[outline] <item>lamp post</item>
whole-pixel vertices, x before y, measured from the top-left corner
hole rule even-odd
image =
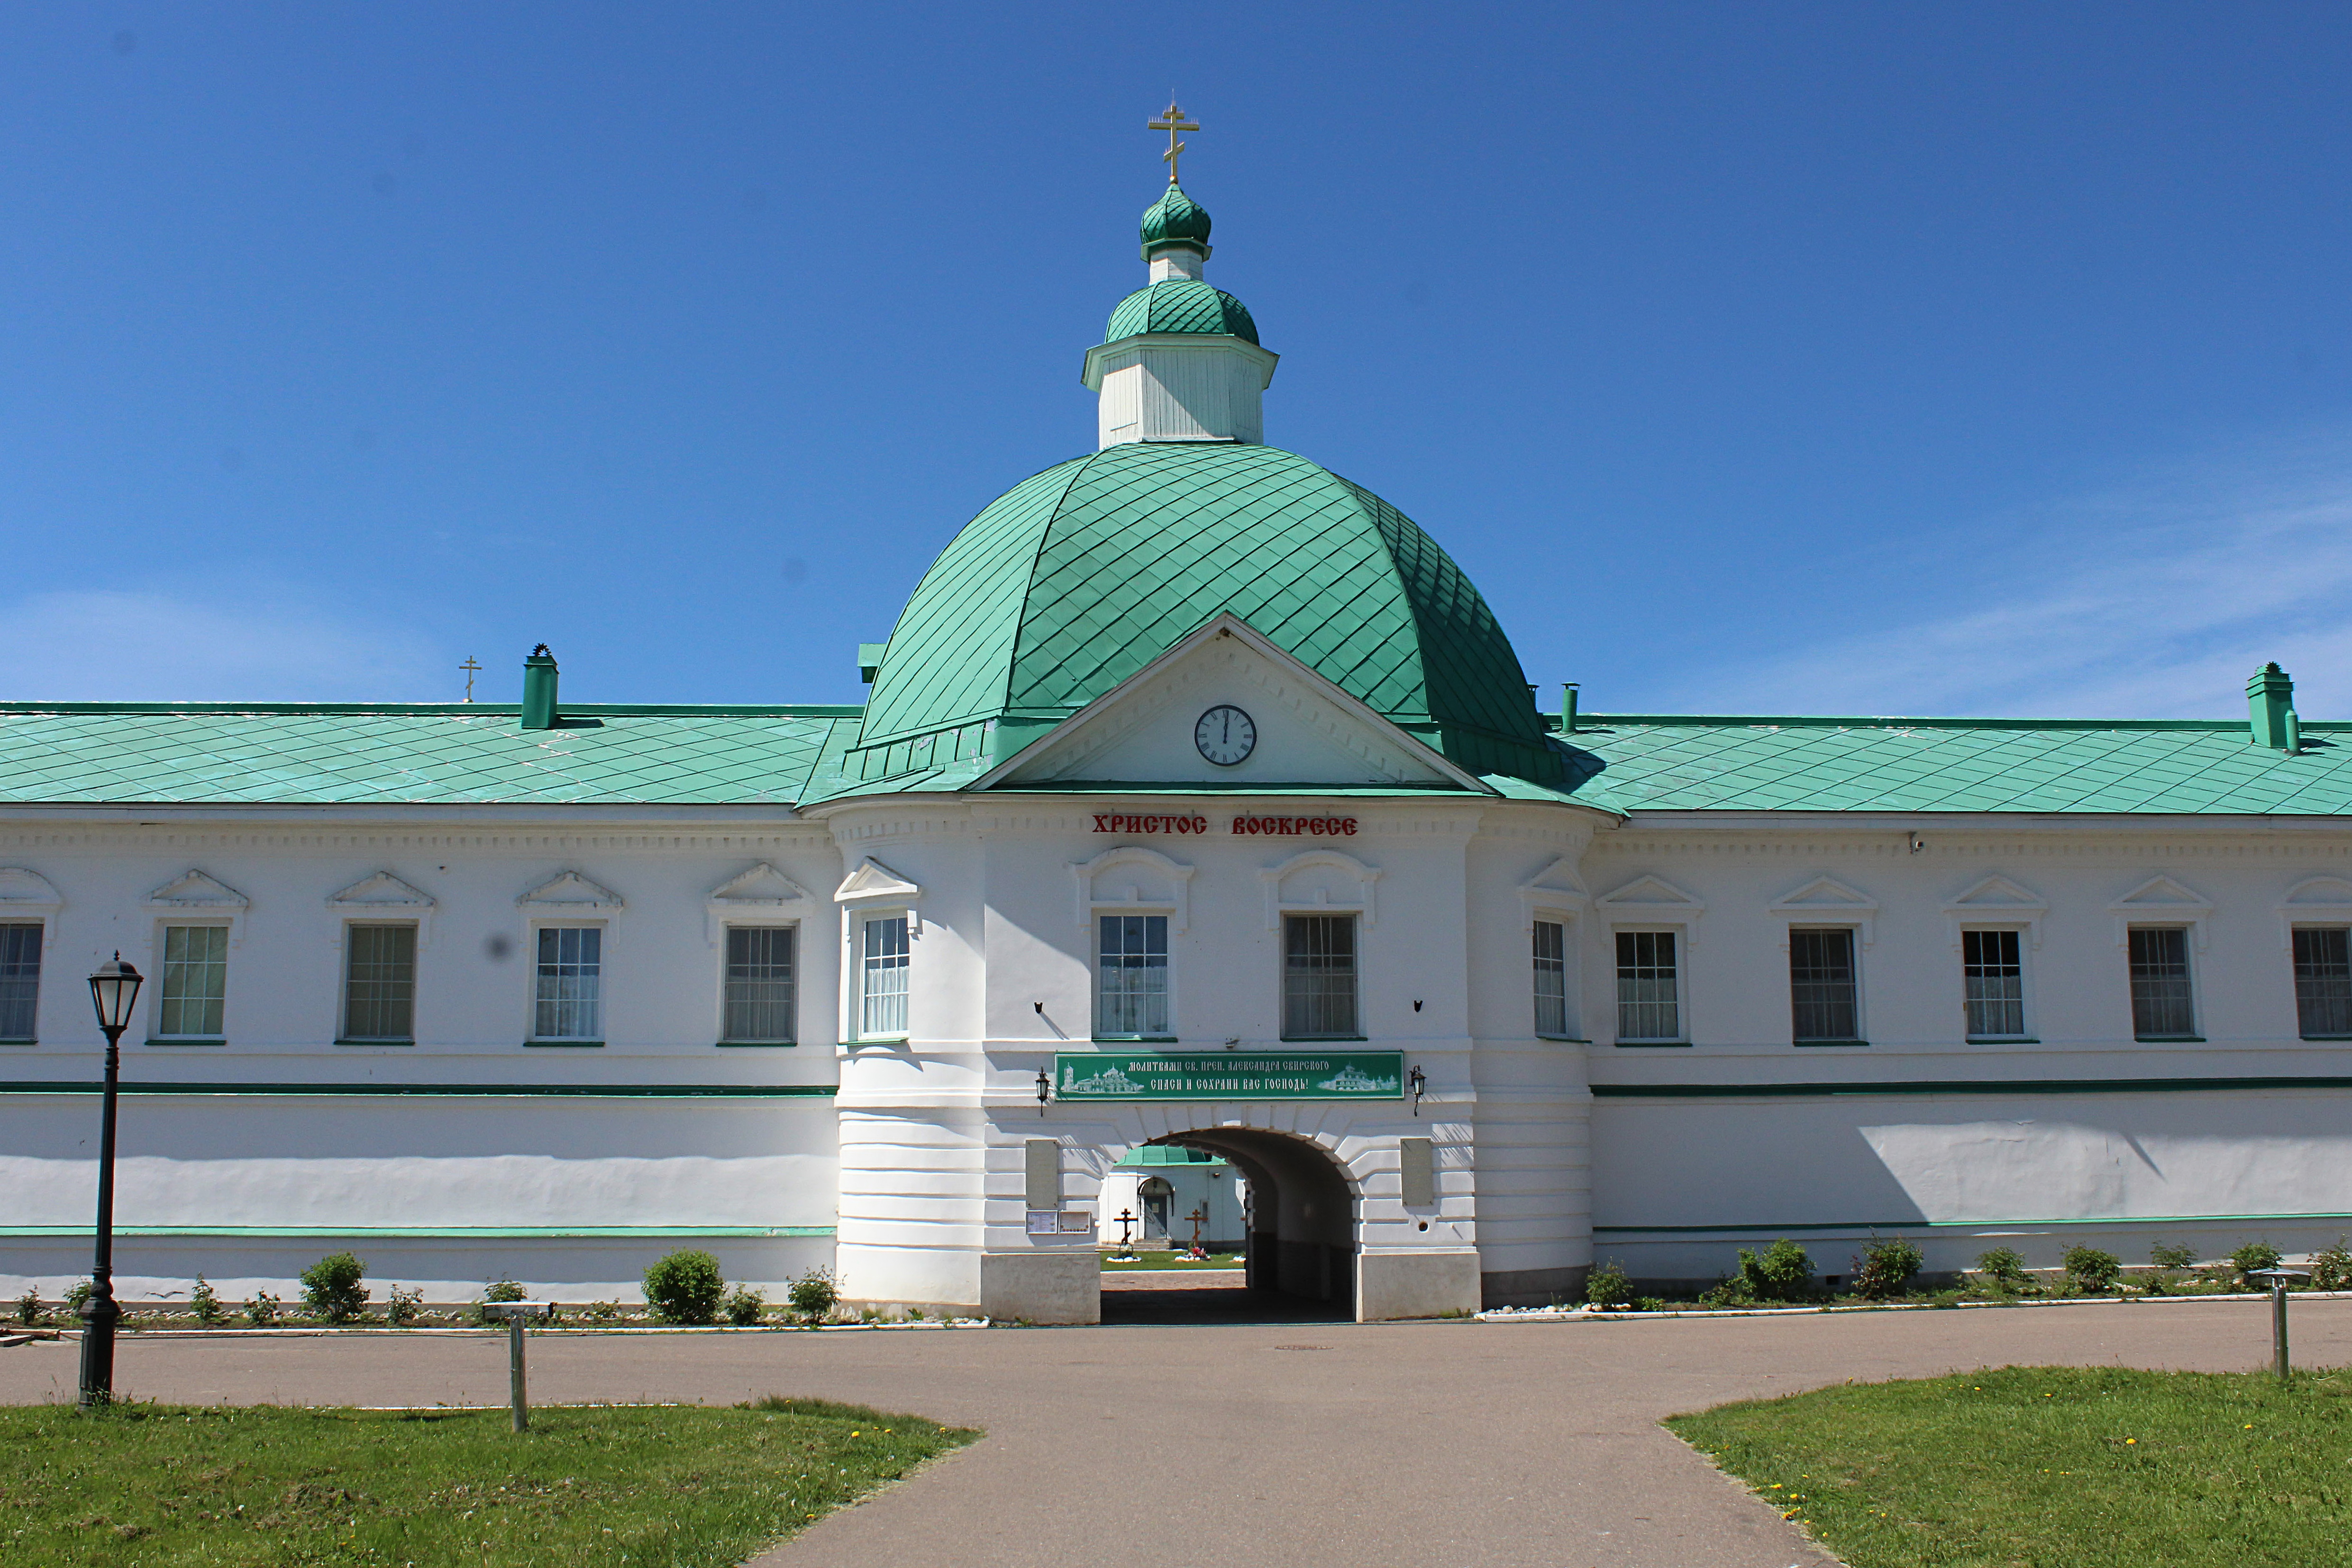
[[[92,1289],[79,1309],[83,1326],[78,1407],[85,1411],[110,1405],[115,1331],[121,1313],[111,1287],[111,1233],[121,1037],[128,1026],[143,977],[117,953],[89,978],[93,1005],[106,1046]]]

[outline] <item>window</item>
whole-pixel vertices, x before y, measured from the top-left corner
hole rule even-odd
[[[1160,915],[1107,915],[1099,917],[1098,984],[1095,1032],[1098,1037],[1167,1037],[1171,1030],[1168,984],[1167,916]]]
[[[908,1032],[909,922],[905,915],[868,917],[862,923],[862,952],[859,968],[859,1036],[869,1038],[905,1036]]]
[[[537,933],[537,964],[533,1037],[545,1040],[601,1041],[601,927],[541,927]]]
[[[29,1041],[35,1038],[38,984],[44,927],[38,923],[0,924],[0,1041]]]
[[[165,926],[164,957],[155,1032],[162,1037],[217,1038],[224,1035],[225,982],[228,931],[225,926]]]
[[[343,1038],[355,1041],[411,1041],[414,1037],[415,970],[416,927],[404,924],[348,926]]]
[[[1355,917],[1351,915],[1286,916],[1283,1037],[1289,1039],[1359,1038]]]
[[[792,927],[727,927],[726,963],[723,984],[722,1039],[731,1042],[789,1043],[795,1039],[794,971],[795,932]]]
[[[2296,928],[2293,932],[2295,991],[2300,1033],[2305,1038],[2352,1037],[2352,929],[2336,928]]]
[[[2134,1034],[2139,1038],[2193,1038],[2196,1033],[2188,952],[2188,931],[2179,927],[2132,927],[2127,933]]]
[[[1567,1000],[1565,926],[1559,921],[1534,921],[1533,924],[1532,959],[1535,1033],[1541,1037],[1564,1038],[1570,1035]]]
[[[1850,929],[1805,930],[1791,930],[1790,945],[1793,1039],[1800,1043],[1850,1042],[1860,1040],[1853,932]]]
[[[2025,1032],[2020,938],[2016,931],[1967,931],[1961,932],[1967,1036],[1971,1038],[2022,1037]]]
[[[1671,931],[1621,931],[1616,933],[1618,1022],[1617,1036],[1620,1042],[1678,1041],[1684,1037],[1679,1015],[1676,935]]]

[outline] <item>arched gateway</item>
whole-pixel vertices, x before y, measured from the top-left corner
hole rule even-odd
[[[1349,1173],[1329,1151],[1309,1139],[1243,1126],[1196,1130],[1154,1141],[1218,1155],[1240,1172],[1247,1185],[1244,1250],[1246,1280],[1251,1289],[1322,1304],[1343,1315],[1352,1315],[1357,1249],[1357,1194]]]

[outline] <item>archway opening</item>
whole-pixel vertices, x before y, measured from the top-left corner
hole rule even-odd
[[[1170,1246],[1188,1245],[1199,1212],[1206,1245],[1239,1248],[1240,1268],[1205,1268],[1196,1287],[1178,1277],[1104,1275],[1103,1310],[1105,1321],[1318,1321],[1353,1319],[1357,1227],[1355,1195],[1343,1171],[1323,1149],[1305,1140],[1255,1129],[1222,1128],[1188,1131],[1154,1140],[1129,1159],[1150,1164],[1155,1174],[1139,1184],[1139,1198],[1150,1182],[1178,1185],[1167,1226]],[[1181,1175],[1145,1152],[1192,1151],[1191,1163],[1205,1155],[1232,1178],[1235,1201],[1220,1210],[1213,1184],[1202,1187],[1209,1201],[1191,1200]],[[1194,1166],[1190,1174],[1212,1184],[1219,1178]]]

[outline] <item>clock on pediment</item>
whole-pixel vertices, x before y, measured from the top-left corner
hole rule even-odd
[[[1254,750],[1256,739],[1255,722],[1245,711],[1232,704],[1220,704],[1206,710],[1196,722],[1194,735],[1196,747],[1204,759],[1218,766],[1234,766],[1247,759]]]

